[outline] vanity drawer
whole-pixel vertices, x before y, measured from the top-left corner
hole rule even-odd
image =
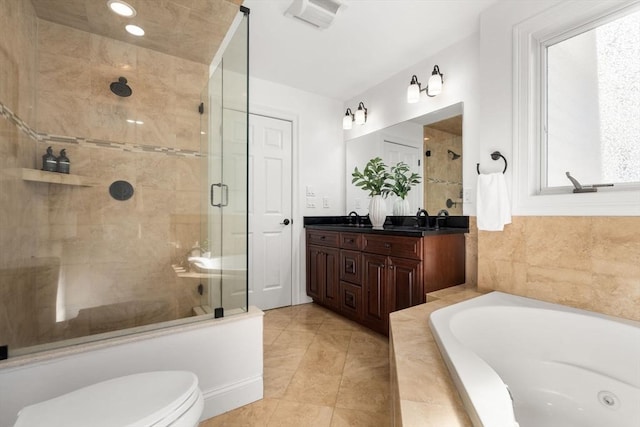
[[[340,247],[345,249],[360,250],[362,246],[362,235],[358,233],[340,233]]]
[[[340,233],[333,231],[311,230],[307,230],[307,244],[311,244],[318,245],[338,247],[339,245],[339,235]]]
[[[358,251],[346,250],[342,249],[340,252],[340,280],[352,283],[352,284],[361,285],[362,281],[362,254]]]
[[[422,239],[418,237],[400,236],[393,236],[371,235],[363,234],[363,251],[365,252],[414,259],[422,259]]]
[[[340,282],[340,310],[341,314],[355,321],[362,321],[362,289],[358,286],[344,282]]]

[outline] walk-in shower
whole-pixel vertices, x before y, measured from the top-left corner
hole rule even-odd
[[[156,21],[167,20],[161,27],[174,32],[161,35],[159,40],[121,36],[120,21],[105,23],[111,17],[105,1],[79,2],[84,14],[106,19],[95,32],[73,5],[37,0],[10,0],[1,4],[0,15],[12,18],[0,20],[0,260],[0,346],[8,346],[9,358],[61,346],[218,317],[247,311],[247,139],[248,108],[248,11],[238,12],[238,0],[216,0],[159,11],[148,10],[150,31]],[[50,145],[56,157],[64,148],[71,162],[71,175],[42,171],[42,157]],[[219,28],[231,28],[221,62],[211,62],[225,35]],[[140,8],[135,20],[143,22],[146,9]],[[194,29],[187,17],[197,17]]]

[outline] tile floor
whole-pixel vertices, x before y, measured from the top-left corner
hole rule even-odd
[[[390,425],[389,347],[388,339],[315,304],[306,304],[267,311],[264,318],[264,399],[202,422],[199,427],[240,426],[259,426],[332,427],[347,426],[382,427]]]

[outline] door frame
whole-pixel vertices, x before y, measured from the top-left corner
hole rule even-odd
[[[311,301],[306,295],[305,280],[300,276],[301,270],[301,257],[300,259],[301,248],[304,248],[304,230],[300,214],[298,193],[300,189],[299,180],[299,160],[300,152],[298,143],[299,137],[299,114],[249,102],[249,114],[258,115],[291,122],[292,133],[291,172],[291,203],[292,209],[291,216],[292,220],[291,263],[292,282],[291,291],[291,305],[295,305]]]

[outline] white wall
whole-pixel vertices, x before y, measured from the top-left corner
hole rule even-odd
[[[91,345],[92,350],[80,352],[72,346],[58,351],[59,356],[51,357],[41,353],[35,356],[38,360],[19,366],[20,359],[8,359],[0,370],[0,427],[9,427],[14,424],[16,415],[22,407],[57,396],[88,385],[120,376],[156,370],[187,370],[195,373],[199,379],[199,386],[206,399],[202,420],[263,398],[263,335],[263,313],[252,306],[250,312],[232,317],[207,321],[184,327],[117,339],[119,343],[101,342]]]
[[[344,131],[345,140],[350,140],[425,114],[430,113],[460,102],[464,103],[463,130],[463,180],[465,191],[474,194],[477,178],[476,163],[480,161],[484,165],[492,162],[488,151],[479,149],[478,132],[480,116],[480,102],[479,85],[480,81],[479,48],[480,42],[477,34],[443,49],[436,54],[419,62],[346,102],[343,108],[343,112],[348,107],[352,108],[362,101],[368,109],[368,120],[363,126],[354,125],[352,130]],[[444,76],[443,92],[435,98],[428,97],[423,93],[418,103],[409,105],[406,101],[406,89],[414,73],[424,86],[431,74],[434,65],[438,65]],[[475,215],[474,199],[464,203],[464,215]]]
[[[303,216],[343,215],[345,211],[344,201],[345,181],[344,177],[345,163],[345,154],[342,132],[342,117],[344,113],[341,101],[256,78],[250,78],[250,112],[293,121],[293,181],[292,185],[293,251],[293,304],[311,301],[306,297],[305,282],[304,229],[302,225]],[[306,208],[306,190],[308,185],[314,190],[316,208]],[[323,208],[323,197],[328,197],[329,207]]]

